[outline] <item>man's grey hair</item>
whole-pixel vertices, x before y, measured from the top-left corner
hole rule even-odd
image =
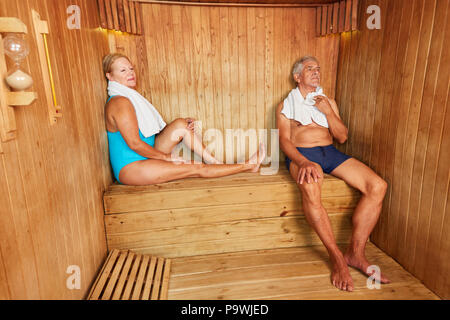
[[[318,63],[320,62],[314,56],[310,56],[306,55],[308,56],[304,56],[297,61],[294,65],[292,71],[292,76],[296,75],[297,74],[301,74],[303,70],[304,66],[304,62],[313,60],[314,61]]]

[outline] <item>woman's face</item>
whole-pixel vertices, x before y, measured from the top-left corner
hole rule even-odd
[[[136,74],[134,70],[133,66],[128,59],[122,57],[115,60],[111,67],[111,72],[106,74],[108,80],[117,82],[121,84],[130,88],[136,88]]]

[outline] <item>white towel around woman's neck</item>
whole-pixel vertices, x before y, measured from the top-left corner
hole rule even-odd
[[[319,125],[328,128],[328,122],[325,114],[320,111],[315,105],[314,107],[315,101],[312,99],[318,95],[325,96],[321,87],[317,87],[315,92],[308,93],[304,99],[298,87],[291,91],[284,101],[284,105],[281,112],[289,119],[295,120],[299,122],[303,125],[309,125],[313,121]]]
[[[166,124],[154,106],[145,98],[141,95],[135,90],[114,81],[108,81],[108,92],[109,96],[113,96],[117,95],[125,97],[129,99],[133,106],[135,110],[139,129],[144,137],[149,137],[160,132],[166,125]]]

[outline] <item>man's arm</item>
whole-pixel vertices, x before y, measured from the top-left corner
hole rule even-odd
[[[297,179],[297,183],[302,183],[304,179],[309,183],[313,181],[309,180],[312,178],[316,183],[321,174],[317,170],[314,164],[305,157],[299,153],[295,146],[291,141],[290,136],[290,122],[281,112],[283,105],[282,101],[278,106],[276,112],[276,117],[277,127],[279,131],[279,135],[280,145],[281,149],[289,159],[296,163],[299,168]]]
[[[342,121],[339,115],[337,104],[335,100],[331,99],[321,96],[316,96],[315,99],[317,108],[326,115],[329,126],[329,129],[332,135],[339,143],[343,143],[347,140],[348,136],[348,129]]]

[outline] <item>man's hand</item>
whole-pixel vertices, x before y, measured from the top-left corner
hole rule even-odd
[[[328,116],[329,115],[333,113],[333,110],[329,101],[327,97],[321,96],[319,95],[313,98],[316,103],[315,106],[323,113]]]
[[[297,183],[302,184],[305,179],[307,183],[318,182],[318,180],[321,176],[319,172],[313,162],[309,161],[304,161],[303,163],[297,164],[299,168],[298,174],[297,177]]]

